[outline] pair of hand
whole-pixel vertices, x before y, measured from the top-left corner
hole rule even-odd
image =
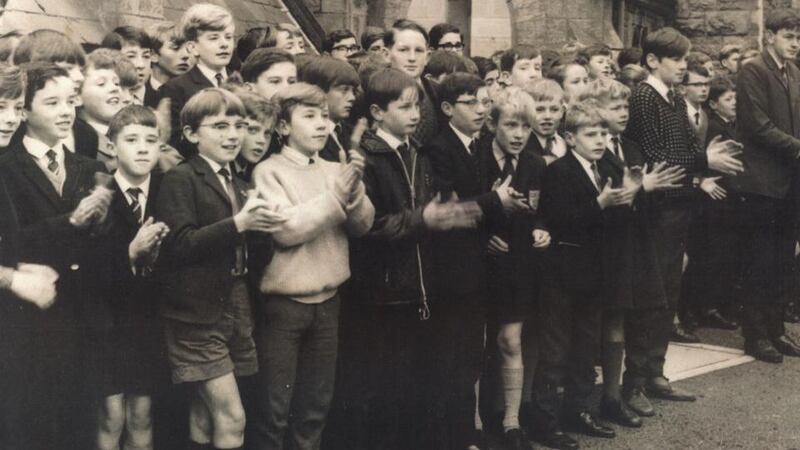
[[[135,265],[147,267],[152,267],[158,256],[161,244],[166,236],[169,232],[169,227],[162,222],[154,222],[153,218],[149,217],[142,225],[129,245],[129,261]]]
[[[507,253],[511,250],[509,246],[501,237],[494,235],[490,239],[488,245],[488,254],[495,256],[499,256]],[[533,243],[533,248],[538,249],[543,249],[548,247],[551,242],[551,237],[548,231],[541,229],[535,229],[532,231]]]
[[[510,186],[512,178],[510,174],[504,181],[497,179],[491,189],[497,193],[504,211],[507,215],[517,211],[521,211],[531,209],[527,202],[525,196]]]
[[[249,190],[247,194],[247,200],[239,212],[234,217],[234,223],[238,232],[253,231],[267,233],[271,233],[277,230],[279,226],[288,220],[287,216],[278,210],[280,208],[271,208],[267,201],[258,197],[256,190]]]
[[[722,136],[716,136],[709,144],[706,150],[706,154],[709,168],[718,172],[730,175],[735,175],[744,171],[743,163],[737,157],[742,153],[743,145],[733,140],[722,141]]]
[[[632,205],[635,196],[641,186],[639,185],[624,185],[619,188],[612,188],[612,181],[609,177],[606,182],[597,198],[597,201],[601,209],[605,209],[609,207],[628,205],[628,206]]]
[[[350,148],[349,152],[339,151],[339,159],[342,169],[336,183],[336,187],[337,197],[346,204],[355,200],[361,180],[362,180],[365,166],[365,159],[359,150],[362,137],[364,133],[368,128],[368,124],[365,118],[361,118],[355,126],[350,138]]]
[[[681,187],[681,181],[686,177],[685,169],[679,166],[670,166],[664,161],[655,163],[650,169],[646,163],[642,171],[642,187],[645,192],[650,192]]]
[[[70,221],[75,227],[83,229],[93,224],[99,224],[104,222],[107,218],[108,212],[113,196],[113,191],[105,186],[97,186],[90,195],[82,199],[70,217]]]
[[[443,231],[454,229],[467,229],[476,227],[482,215],[482,211],[479,205],[473,201],[460,202],[457,194],[453,192],[450,199],[446,202],[441,201],[441,194],[437,194],[435,198],[424,207],[423,212],[423,220],[427,228],[432,230]]]
[[[54,303],[56,296],[56,288],[55,284],[59,276],[53,269],[47,266],[35,264],[20,264],[17,269],[13,271],[12,279],[9,289],[14,295],[23,300],[34,304],[41,309],[47,309]]]

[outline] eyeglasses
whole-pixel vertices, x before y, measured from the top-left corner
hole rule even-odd
[[[469,100],[458,100],[454,102],[458,104],[463,104],[470,108],[476,108],[479,104],[485,108],[490,108],[494,102],[490,99],[479,100],[477,99],[471,99]]]
[[[360,50],[361,48],[360,46],[356,45],[347,46],[343,45],[337,45],[332,48],[332,50],[336,51],[340,51],[355,52]]]
[[[237,122],[233,124],[229,122],[218,122],[211,124],[201,124],[200,127],[207,127],[211,128],[220,133],[225,133],[231,130],[231,128],[235,128],[237,132],[238,131],[244,131],[248,129],[248,124],[245,122]]]
[[[439,49],[448,50],[460,50],[464,48],[464,47],[463,43],[459,42],[455,43],[449,43],[439,44],[437,48]]]

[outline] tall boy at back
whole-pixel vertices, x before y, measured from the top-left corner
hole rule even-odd
[[[150,39],[151,61],[151,75],[148,81],[149,86],[148,91],[153,90],[155,95],[145,96],[144,105],[152,108],[156,108],[160,99],[158,91],[167,81],[188,72],[195,65],[195,58],[190,52],[182,35],[177,29],[176,25],[172,23],[163,23],[146,30]]]
[[[329,124],[324,91],[305,83],[298,83],[279,93],[276,99],[280,107],[278,130],[285,137],[283,150],[256,167],[253,177],[260,196],[266,199],[287,218],[274,229],[275,253],[262,278],[260,288],[262,296],[258,351],[261,368],[261,388],[258,399],[260,412],[256,420],[255,449],[282,449],[286,438],[296,450],[318,449],[332,397],[337,355],[340,299],[337,288],[350,277],[348,237],[357,237],[366,233],[372,225],[375,211],[361,181],[365,161],[356,150],[350,150],[348,163],[344,152],[340,152],[340,162],[336,163],[321,159],[318,154],[328,138]]]
[[[183,15],[179,27],[190,53],[198,60],[196,66],[184,74],[170,80],[160,88],[159,99],[171,98],[170,108],[172,129],[169,144],[177,149],[185,158],[197,152],[191,144],[184,139],[179,120],[181,109],[193,95],[204,88],[219,87],[229,76],[226,67],[230,62],[233,53],[235,27],[231,13],[223,7],[207,3],[192,5]]]

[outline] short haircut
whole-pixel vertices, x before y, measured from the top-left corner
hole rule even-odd
[[[352,38],[358,43],[356,36],[350,30],[344,29],[340,29],[329,32],[323,42],[323,51],[330,53],[335,45],[342,40]]]
[[[687,58],[687,64],[689,65],[693,64],[698,64],[703,65],[712,62],[712,58],[706,53],[698,50],[695,50],[688,53]]]
[[[357,88],[360,84],[360,80],[356,71],[350,63],[330,57],[319,57],[306,64],[298,74],[299,80],[320,87],[325,93],[338,86],[345,85]]]
[[[567,56],[563,56],[552,63],[552,65],[545,71],[544,76],[546,78],[552,79],[562,86],[566,78],[566,71],[569,66],[583,66],[576,57]]]
[[[423,74],[437,78],[443,74],[450,74],[456,72],[469,72],[465,62],[465,58],[455,53],[442,50],[437,50],[432,52],[428,62],[424,69]]]
[[[482,87],[487,86],[481,78],[474,74],[457,72],[447,75],[439,86],[439,100],[443,102],[448,102],[453,106],[461,95],[477,95],[477,91]]]
[[[585,96],[581,96],[581,100],[589,98],[594,99],[601,108],[606,106],[613,101],[628,100],[631,95],[631,89],[623,83],[615,80],[604,78],[599,78],[592,81],[588,87]]]
[[[619,76],[619,81],[632,89],[642,82],[648,77],[649,73],[645,68],[637,64],[629,64],[622,67]]]
[[[254,27],[247,30],[237,41],[235,52],[240,61],[245,61],[250,54],[256,49],[262,47],[266,47],[264,44],[270,32],[270,27]]]
[[[179,27],[184,38],[188,41],[196,41],[200,32],[209,31],[222,31],[227,27],[233,23],[233,17],[229,10],[221,6],[209,3],[201,3],[193,5],[185,11],[181,19]]]
[[[246,117],[260,122],[263,124],[269,121],[274,128],[278,113],[276,105],[262,96],[240,85],[229,85],[224,87],[238,97],[241,101],[245,109]]]
[[[563,100],[565,94],[561,85],[554,80],[545,78],[536,79],[522,87],[524,91],[528,93],[534,102],[540,102],[555,101],[560,99]]]
[[[384,29],[375,27],[367,27],[365,31],[361,34],[360,41],[362,48],[366,50],[376,41],[384,39],[385,31]]]
[[[665,27],[647,35],[644,40],[642,47],[643,54],[641,63],[643,67],[650,69],[647,63],[647,55],[652,54],[660,60],[664,58],[680,58],[688,54],[691,47],[691,41],[685,36],[675,29],[670,27]]]
[[[48,82],[60,77],[64,77],[69,79],[69,73],[64,69],[50,62],[40,61],[29,63],[23,67],[26,73],[26,77],[24,105],[27,110],[31,109],[33,99],[38,91],[44,88]]]
[[[384,57],[378,54],[371,53],[366,60],[361,63],[358,70],[358,73],[361,85],[363,91],[366,91],[371,76],[378,71],[391,67],[391,63],[387,61]]]
[[[453,33],[458,33],[463,43],[463,35],[458,27],[454,25],[447,23],[440,23],[435,25],[430,29],[429,34],[429,38],[430,46],[435,49],[439,49],[439,42],[446,34]]]
[[[0,35],[0,62],[4,62],[9,60],[13,53],[15,49],[23,35],[22,33],[16,30],[12,30],[7,32]]]
[[[689,79],[689,74],[692,73],[705,77],[710,77],[710,74],[708,70],[703,64],[696,60],[687,63],[687,68],[684,77],[683,82],[687,83]]]
[[[242,77],[245,82],[256,82],[260,75],[276,64],[286,62],[295,64],[295,58],[290,54],[284,50],[275,48],[259,48],[251,52],[243,63],[241,69],[241,73]]]
[[[273,100],[278,108],[278,119],[286,121],[288,123],[295,108],[300,105],[312,107],[324,107],[326,104],[326,95],[319,87],[306,83],[299,82],[291,85],[275,94]]]
[[[612,53],[609,47],[605,45],[600,44],[596,44],[584,48],[578,51],[578,55],[586,58],[587,62],[594,56],[604,56],[611,57]]]
[[[0,63],[0,99],[16,99],[20,97],[25,93],[26,77],[25,71],[18,66],[14,66],[4,63]]]
[[[89,69],[105,69],[114,70],[120,80],[120,86],[128,89],[136,87],[139,83],[138,76],[135,66],[129,61],[122,56],[119,50],[107,48],[98,48],[87,55],[87,62],[84,68],[84,73],[88,73]]]
[[[104,37],[101,43],[101,47],[110,48],[118,50],[121,50],[126,43],[132,43],[144,49],[150,49],[152,45],[149,35],[142,29],[131,26],[120,26],[115,29]]]
[[[498,66],[489,58],[477,56],[470,59],[474,62],[478,69],[478,73],[481,78],[485,78],[488,73],[492,71],[498,70]]]
[[[18,65],[33,62],[65,63],[80,66],[82,67],[85,63],[85,54],[81,46],[76,43],[64,34],[58,31],[47,29],[40,29],[32,32],[22,37],[13,55],[13,64]]]
[[[496,124],[503,113],[510,115],[515,118],[523,120],[527,123],[531,123],[531,115],[534,105],[530,95],[520,88],[516,86],[510,86],[505,89],[497,93],[494,97],[492,107],[489,113],[490,120]]]
[[[735,93],[736,87],[732,77],[725,75],[715,77],[711,82],[708,97],[708,102],[712,101],[717,102],[722,95],[729,91],[734,91]]]
[[[391,102],[398,100],[408,88],[414,88],[421,97],[421,89],[414,79],[398,69],[392,68],[388,68],[377,71],[370,77],[366,91],[365,98],[366,106],[377,105],[381,110],[386,110]]]
[[[593,126],[607,126],[607,122],[602,118],[594,101],[590,100],[575,103],[568,106],[565,116],[565,131],[571,133],[575,133],[581,128]]]
[[[742,53],[742,47],[734,44],[729,44],[722,47],[719,53],[718,58],[720,62],[727,59],[731,56],[736,53]]]
[[[290,37],[304,38],[301,30],[293,24],[287,23],[279,23],[271,28],[270,32],[265,39],[262,45],[269,48],[277,46],[277,37],[280,32],[284,32],[288,33]]]
[[[395,40],[395,33],[400,31],[411,30],[420,33],[424,38],[426,45],[430,43],[429,35],[421,25],[414,21],[407,19],[399,19],[393,23],[392,27],[384,34],[384,43],[387,48],[393,47]]]
[[[620,67],[623,67],[629,64],[640,64],[642,59],[642,49],[638,47],[627,47],[622,50],[619,54],[617,58],[617,62]]]
[[[534,59],[540,56],[541,54],[537,48],[529,45],[517,45],[503,52],[500,59],[500,66],[502,71],[507,72],[511,72],[516,62],[521,59]]]
[[[357,72],[362,63],[369,59],[370,53],[362,49],[347,56],[347,61]]]
[[[794,30],[800,29],[800,14],[798,14],[797,10],[792,8],[779,8],[771,11],[766,15],[764,24],[765,28],[773,33],[778,33],[781,29]]]
[[[153,25],[153,26],[146,30],[150,39],[150,48],[155,54],[159,54],[163,46],[168,43],[172,43],[178,46],[182,45],[184,42],[184,37],[179,33],[175,24],[171,22],[166,22]]]
[[[205,88],[194,95],[187,101],[180,113],[180,122],[182,128],[188,126],[191,130],[196,131],[205,117],[221,114],[228,116],[235,116],[246,117],[246,112],[244,106],[237,96],[226,90],[217,88]]]
[[[115,142],[118,136],[127,125],[138,125],[158,129],[157,120],[155,114],[150,108],[139,105],[128,105],[116,113],[109,123],[108,131],[106,135],[111,142]]]

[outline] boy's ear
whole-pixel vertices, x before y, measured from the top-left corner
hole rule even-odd
[[[382,122],[383,120],[383,116],[384,112],[377,104],[373,104],[369,106],[369,111],[372,117],[375,122]]]
[[[159,56],[161,56],[156,52],[151,50],[150,54],[151,64],[157,64],[159,60]]]
[[[490,132],[493,134],[496,134],[497,125],[491,115],[488,115],[486,121],[485,119],[485,124]]]
[[[277,124],[276,128],[275,128],[278,133],[282,136],[288,136],[291,132],[291,125],[284,119],[280,119]]]
[[[196,130],[192,130],[192,128],[188,125],[183,127],[183,132],[184,136],[189,142],[193,144],[197,144],[199,141],[199,136]]]
[[[572,132],[565,131],[563,135],[563,137],[569,148],[570,147],[575,147],[575,138]]]
[[[501,71],[498,78],[498,81],[507,86],[508,82],[508,81],[511,77],[511,73],[508,71]]]
[[[198,55],[196,47],[196,41],[186,41],[185,44],[188,52],[194,56],[195,57],[199,56]]]
[[[659,64],[659,59],[656,55],[652,53],[648,53],[645,60],[647,64],[646,63],[645,69],[650,70],[657,67],[658,62]]]
[[[446,101],[442,101],[440,107],[442,112],[449,118],[451,118],[453,114],[454,105]]]

